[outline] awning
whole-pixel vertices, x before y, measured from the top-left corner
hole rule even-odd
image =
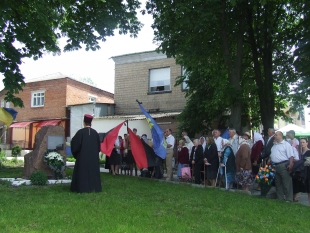
[[[61,120],[45,120],[47,121],[42,121],[37,124],[36,127],[51,126],[56,126],[60,124]]]
[[[26,127],[30,124],[34,122],[17,122],[19,123],[15,123],[11,125],[10,124],[10,128],[22,128]]]

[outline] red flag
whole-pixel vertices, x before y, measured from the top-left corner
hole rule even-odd
[[[115,142],[117,138],[121,127],[123,126],[124,122],[121,123],[109,131],[105,136],[103,141],[100,146],[101,152],[107,155],[108,156],[110,156],[114,147]]]
[[[130,128],[128,128],[132,153],[136,163],[139,168],[146,168],[148,167],[148,163],[145,150],[143,145],[139,137],[134,134]]]

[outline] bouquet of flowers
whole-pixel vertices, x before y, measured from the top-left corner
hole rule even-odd
[[[55,151],[51,151],[49,150],[45,153],[44,158],[44,160],[51,169],[56,173],[62,173],[65,169],[65,163],[63,159],[62,155]]]
[[[271,184],[275,177],[275,167],[271,164],[269,164],[264,167],[260,167],[259,171],[255,178],[257,182],[263,184],[267,185],[271,185]]]

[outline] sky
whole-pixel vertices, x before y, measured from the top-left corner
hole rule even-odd
[[[101,49],[97,51],[85,51],[85,49],[81,49],[77,51],[63,53],[59,56],[54,56],[51,54],[46,54],[41,58],[36,61],[28,58],[23,59],[23,64],[20,65],[21,72],[25,78],[25,81],[47,75],[59,72],[74,78],[91,78],[98,88],[114,93],[114,71],[115,65],[111,57],[119,55],[154,50],[158,47],[153,42],[154,35],[151,26],[153,21],[151,15],[143,15],[139,13],[138,18],[144,25],[139,33],[137,38],[132,38],[128,35],[119,35],[117,29],[115,32],[115,36],[107,37],[106,41],[99,44]],[[59,42],[63,48],[66,39],[61,39]],[[0,81],[0,90],[3,89],[3,83]],[[144,3],[140,9],[140,10],[144,8]],[[0,75],[1,80],[4,78]]]

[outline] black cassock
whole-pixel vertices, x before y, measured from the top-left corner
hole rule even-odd
[[[100,165],[99,161],[100,143],[99,134],[93,129],[88,127],[79,130],[72,139],[71,144],[71,150],[73,155],[76,159],[71,185],[71,191],[80,193],[87,192],[101,192],[102,190],[100,176]]]

